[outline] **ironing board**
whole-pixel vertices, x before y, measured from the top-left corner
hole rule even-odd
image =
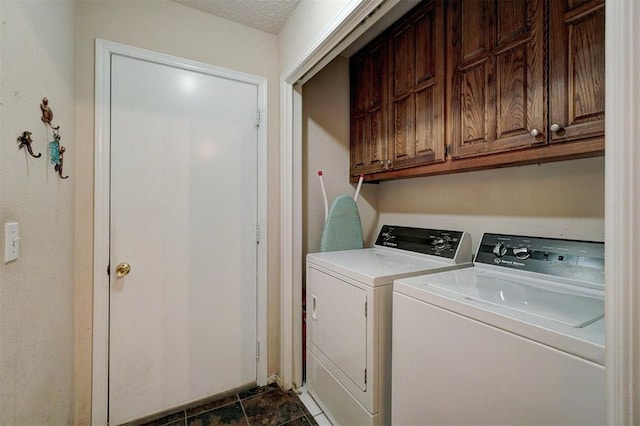
[[[358,209],[356,203],[352,197],[346,194],[342,194],[335,199],[329,211],[322,235],[320,245],[320,251],[324,252],[355,249],[359,249],[363,248],[363,240],[361,223]]]

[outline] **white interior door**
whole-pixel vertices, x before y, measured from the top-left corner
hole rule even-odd
[[[256,125],[257,89],[255,85],[128,57],[113,55],[111,66],[111,135],[109,357],[109,424],[117,424],[256,381],[257,148],[258,131]],[[130,274],[117,277],[116,264],[130,264]]]

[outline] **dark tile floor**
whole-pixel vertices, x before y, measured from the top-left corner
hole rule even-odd
[[[163,413],[161,417],[146,419],[127,424],[127,426],[203,426],[226,425],[285,425],[289,426],[310,425],[317,425],[317,423],[294,392],[281,390],[275,383],[267,386],[253,389],[220,399],[200,402],[174,411],[170,413]]]

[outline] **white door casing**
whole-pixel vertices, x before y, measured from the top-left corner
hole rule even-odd
[[[280,385],[286,389],[302,385],[302,276],[303,272],[302,237],[302,85],[312,77],[379,20],[383,16],[402,0],[350,0],[313,41],[296,61],[283,71],[280,82],[280,105],[281,121],[280,158],[281,244],[280,256],[281,274],[281,334]]]
[[[237,87],[226,87],[232,91],[243,87],[248,89],[249,97],[255,100],[262,115],[262,123],[257,130],[258,146],[253,148],[258,166],[257,175],[253,173],[253,182],[247,187],[256,194],[251,188],[257,187],[257,200],[239,200],[233,214],[241,216],[242,205],[253,204],[257,209],[257,223],[261,229],[261,241],[266,242],[266,128],[264,120],[266,109],[266,79],[230,71],[172,57],[101,40],[96,40],[96,47],[96,174],[95,205],[94,290],[94,310],[93,401],[92,424],[107,424],[107,411],[109,354],[109,280],[105,270],[109,262],[109,184],[112,183],[114,191],[121,194],[127,191],[127,179],[132,177],[144,179],[145,175],[135,176],[134,169],[144,155],[131,155],[132,163],[127,165],[128,153],[125,148],[112,145],[109,122],[114,118],[121,122],[129,116],[137,115],[137,121],[144,120],[145,113],[138,111],[135,105],[129,110],[111,113],[112,90],[111,83],[114,71],[112,67],[117,68],[112,62],[124,61],[142,67],[160,67],[155,70],[165,71],[186,77],[185,83],[189,84],[188,80],[206,79]],[[200,286],[204,293],[198,293],[191,289],[185,294],[176,293],[170,294],[174,289],[170,282],[178,280],[185,265],[199,259],[200,265],[206,263],[207,255],[201,248],[195,253],[184,254],[185,249],[182,242],[177,242],[170,257],[183,258],[181,267],[178,259],[175,277],[167,277],[164,288],[156,284],[163,277],[153,276],[156,286],[151,289],[136,288],[135,284],[141,285],[135,279],[136,264],[132,261],[132,275],[119,280],[114,280],[116,274],[112,273],[111,309],[116,309],[116,315],[110,320],[117,322],[111,325],[117,327],[122,305],[131,305],[135,293],[140,294],[139,304],[146,298],[150,299],[152,305],[164,304],[169,307],[173,303],[191,306],[199,304],[198,299],[209,299],[213,293],[208,288],[212,282],[206,278],[207,272],[199,279],[208,285]],[[249,329],[248,337],[257,334],[257,340],[245,347],[252,351],[240,365],[235,369],[248,370],[248,374],[240,374],[236,380],[245,380],[251,375],[250,381],[256,381],[261,385],[266,384],[266,356],[260,356],[256,364],[256,344],[266,346],[266,244],[257,244],[257,255],[253,255],[257,267],[254,272],[257,277],[257,300],[255,296],[256,287],[241,290],[246,294],[249,290],[249,305],[244,308],[248,313]],[[203,143],[193,148],[191,152],[169,152],[171,160],[157,160],[168,147],[161,148],[155,152],[149,152],[150,158],[157,159],[148,161],[154,169],[166,169],[156,171],[147,177],[150,182],[165,186],[177,183],[177,188],[185,188],[184,183],[191,190],[200,191],[200,195],[190,201],[187,196],[181,201],[198,204],[207,200],[207,189],[205,185],[189,183],[188,181],[198,181],[207,170],[206,165],[199,170],[191,163],[188,169],[177,167],[183,160],[188,161],[188,157],[204,160],[207,155],[212,154],[211,150],[216,144]],[[171,133],[170,139],[180,137],[181,132],[186,132],[204,140],[213,128],[207,128],[205,124],[196,122],[186,126],[177,120],[171,121],[171,111],[162,128],[149,129],[150,122],[136,130],[140,139],[148,129],[148,137],[158,139],[159,132]],[[181,345],[196,343],[198,338],[193,336],[187,338],[188,328],[184,323],[192,325],[201,322],[211,321],[211,317],[195,318],[187,318],[197,311],[193,309],[185,309],[175,324],[160,324],[160,332],[173,335]],[[175,201],[164,204],[168,208],[177,207],[172,213],[177,227],[186,220],[192,224],[205,223],[209,217],[203,217],[202,212],[204,205],[196,206],[192,209],[182,207],[179,192]],[[194,399],[207,395],[198,392],[216,391],[212,388],[207,389],[206,380],[200,382],[193,376],[181,383],[175,383],[172,392],[180,398]],[[200,373],[205,374],[203,360],[194,355],[194,348],[185,348],[188,354],[184,360],[180,351],[175,351],[164,367],[172,363],[178,366],[186,363],[195,365]],[[132,250],[128,247],[123,248],[116,243],[112,252],[112,262],[130,262],[126,259],[118,259],[118,257],[135,257],[142,249]],[[135,189],[132,189],[132,197],[120,208],[125,214],[119,214],[117,204],[112,211],[113,216],[125,217],[125,223],[128,215],[135,216],[134,212],[127,212],[128,207],[127,203],[132,203],[135,198]],[[111,174],[109,167],[110,161],[118,161],[128,175],[123,179]],[[127,327],[127,322],[137,322],[147,317],[156,315],[148,308],[141,318],[126,318],[120,325],[121,331]],[[152,384],[146,391],[156,403],[161,398],[156,384]],[[141,224],[139,220],[130,220],[124,227],[129,234],[136,223]],[[225,220],[226,209],[220,209],[218,214],[211,218],[214,220]],[[197,231],[182,227],[192,233],[191,237],[199,238],[199,234],[206,235],[208,230]],[[221,178],[219,182],[232,191],[233,183]],[[253,262],[250,253],[255,244],[251,247],[237,248],[243,252],[249,252],[249,263]],[[252,229],[242,231],[254,237],[256,232],[254,218]],[[126,350],[115,357],[127,362]],[[138,268],[139,276],[143,274],[142,260],[135,259],[139,263]],[[122,345],[122,339],[112,337],[112,344]],[[257,124],[255,112],[249,111],[250,120]],[[217,131],[225,131],[225,124],[216,123]],[[160,358],[152,357],[141,361],[141,365]],[[198,115],[196,110],[190,111],[186,110],[189,116]],[[226,234],[221,242],[232,243]],[[153,216],[144,225],[153,226]],[[220,200],[219,206],[224,207],[228,200]],[[117,399],[112,400],[112,409],[118,405]],[[115,417],[112,421],[119,421],[131,419]],[[135,339],[129,339],[128,344],[137,345]],[[114,385],[122,387],[123,377]],[[160,405],[152,408],[156,410],[169,407]],[[159,404],[171,404],[170,399],[166,399]],[[199,303],[205,306],[199,312],[207,312],[206,304]],[[209,345],[209,357],[215,349]],[[167,228],[167,223],[159,223],[156,225]],[[135,97],[132,98],[124,102],[135,102]],[[255,217],[256,211],[247,213]],[[111,264],[111,269],[114,273],[115,264]],[[141,80],[132,84],[142,85]],[[118,332],[117,337],[127,333]],[[142,305],[133,305],[134,310]],[[118,134],[114,130],[114,141]],[[215,204],[215,200],[209,200],[210,204]],[[123,235],[112,235],[114,239]],[[171,108],[171,102],[164,106]],[[209,307],[214,307],[215,303],[210,303]],[[217,271],[208,271],[209,275]],[[225,385],[234,385],[231,381]],[[154,102],[162,103],[160,99]],[[242,179],[239,175],[236,180]],[[214,238],[211,234],[208,239]],[[115,369],[112,363],[111,370]],[[237,156],[243,154],[233,153]],[[232,129],[227,129],[233,134]],[[170,230],[165,233],[170,235]],[[152,249],[148,251],[154,254]],[[127,376],[121,372],[121,376]],[[216,251],[211,249],[212,254]],[[168,259],[163,260],[168,263]],[[216,389],[221,391],[226,389]]]
[[[638,190],[640,186],[640,120],[640,62],[640,1],[607,0],[605,18],[605,61],[606,73],[605,108],[606,112],[605,135],[605,292],[607,407],[607,424],[616,425],[640,424],[640,295],[639,277],[640,273],[640,194]]]

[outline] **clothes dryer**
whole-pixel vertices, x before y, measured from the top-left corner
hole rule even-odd
[[[390,423],[392,284],[395,279],[471,266],[471,243],[469,234],[463,232],[383,225],[373,248],[311,254],[307,255],[307,312],[306,387],[334,424],[353,425],[374,425]]]

